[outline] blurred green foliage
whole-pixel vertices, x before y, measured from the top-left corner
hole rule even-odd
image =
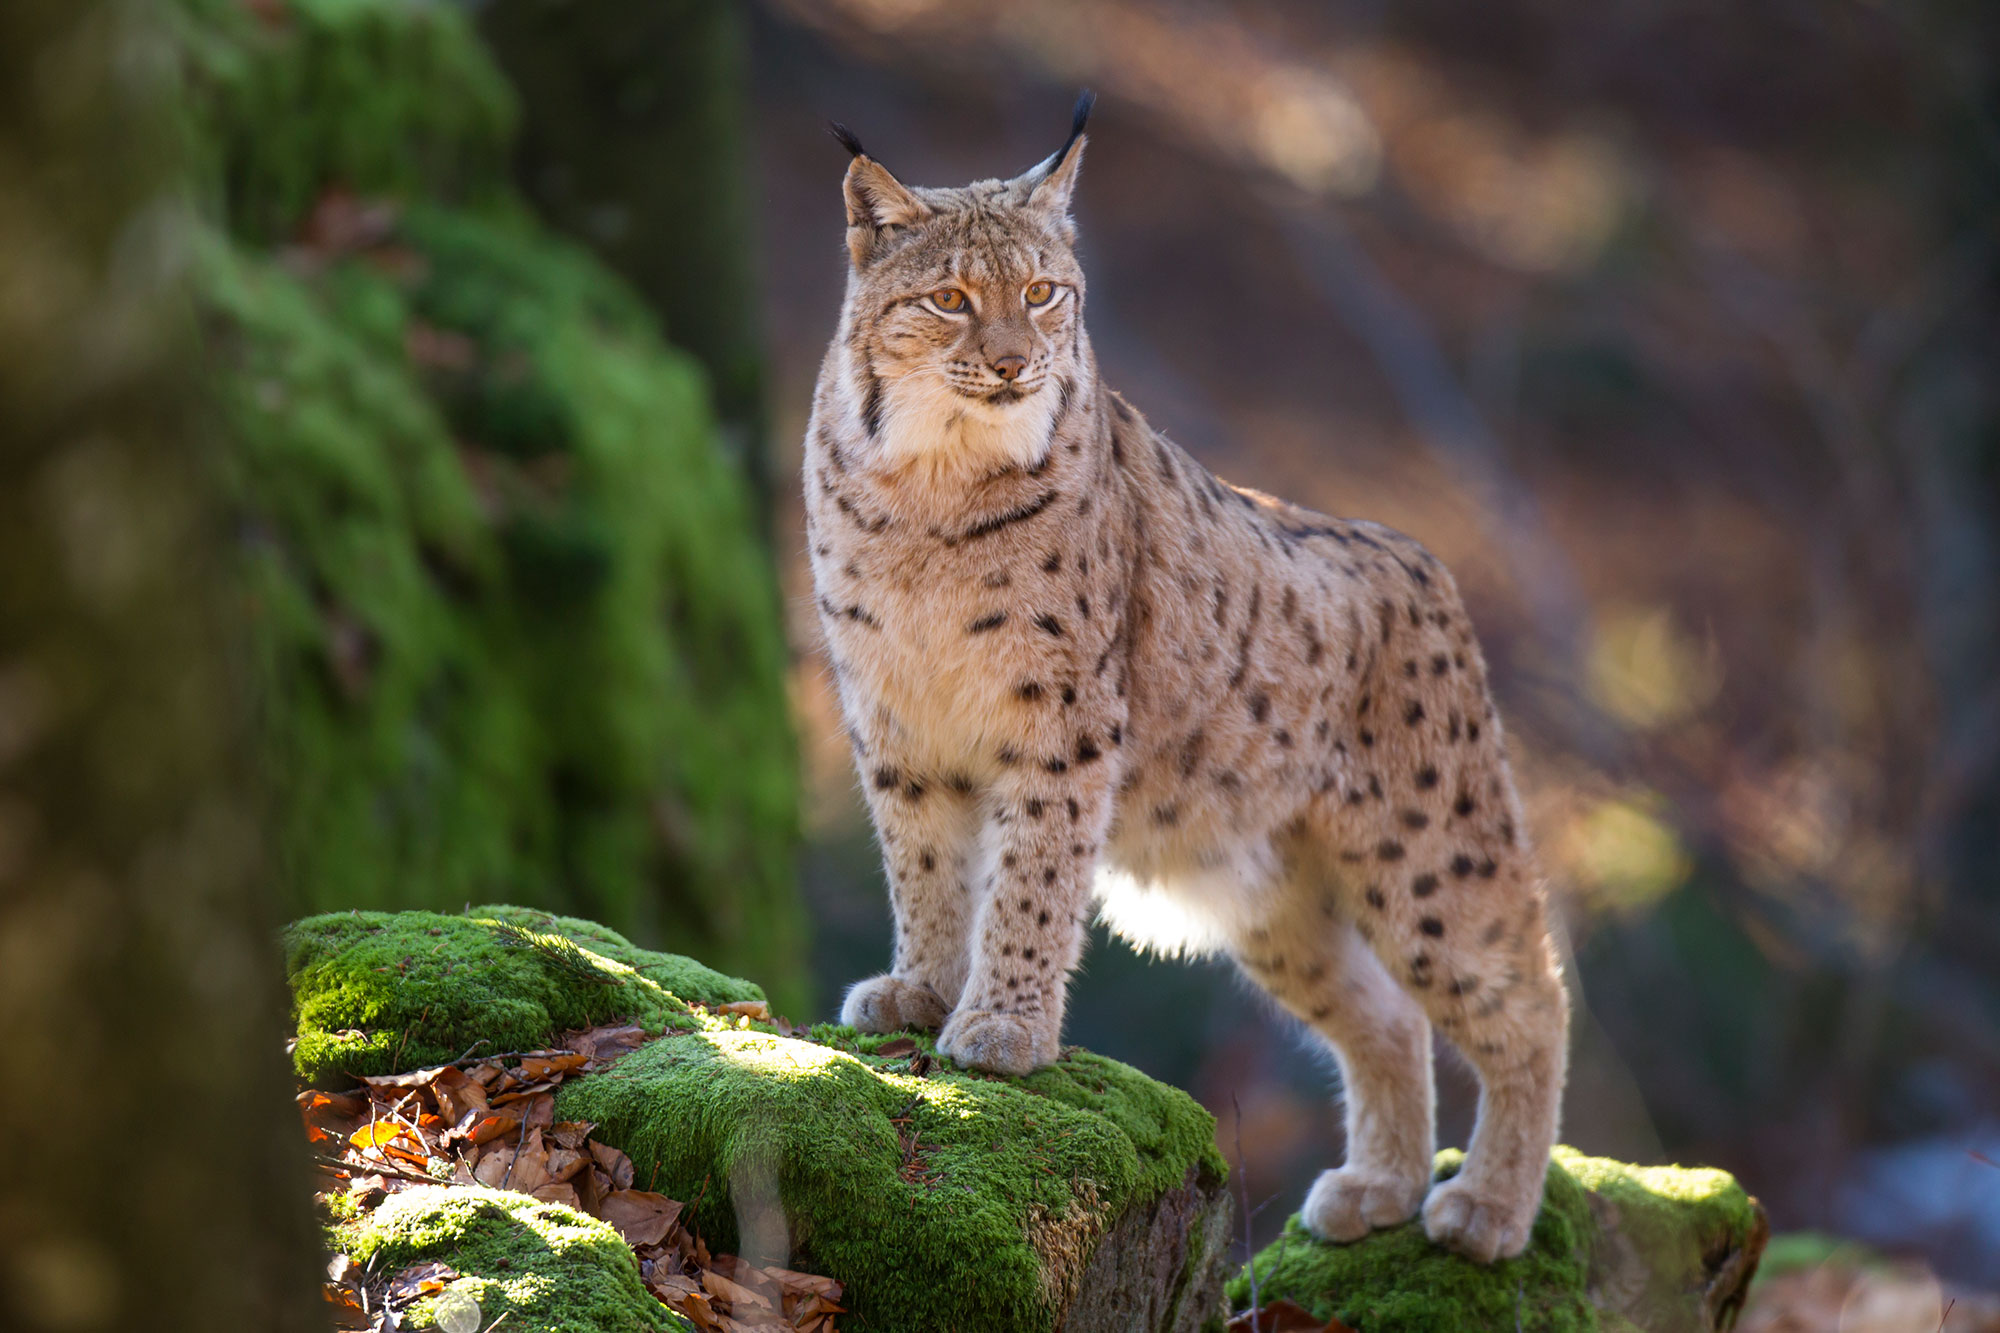
[[[497,898],[584,914],[774,983],[781,1004],[796,976],[803,926],[792,879],[798,796],[776,581],[742,476],[718,449],[707,383],[697,363],[664,343],[647,309],[616,276],[530,218],[505,180],[512,96],[458,9],[385,0],[290,0],[282,6],[183,0],[178,20],[205,231],[195,261],[239,543],[291,911],[460,905]]]

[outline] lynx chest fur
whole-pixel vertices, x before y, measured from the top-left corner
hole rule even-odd
[[[807,530],[816,597],[846,725],[883,852],[896,926],[892,969],[851,989],[842,1016],[865,1030],[940,1027],[939,1049],[965,1065],[1020,1074],[1056,1058],[1069,979],[1094,909],[1128,940],[1167,951],[1223,952],[1332,1047],[1347,1086],[1348,1162],[1315,1182],[1303,1213],[1321,1236],[1348,1240],[1423,1211],[1432,1238],[1481,1260],[1519,1252],[1536,1212],[1562,1085],[1567,1007],[1546,930],[1543,886],[1528,848],[1480,653],[1449,573],[1414,541],[1374,524],[1326,517],[1220,482],[1097,379],[1068,204],[1082,154],[1081,111],[1069,145],[1021,177],[944,190],[907,188],[847,137],[848,294],[816,391],[805,451]],[[1458,1044],[1482,1075],[1482,1110],[1463,1172],[1431,1190],[1432,1025]]]

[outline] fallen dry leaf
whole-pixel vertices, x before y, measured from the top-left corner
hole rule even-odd
[[[387,1289],[387,1297],[390,1302],[400,1305],[444,1290],[449,1283],[461,1275],[441,1261],[430,1261],[402,1270],[390,1279]]]
[[[628,1189],[634,1184],[634,1168],[628,1156],[618,1149],[593,1141],[590,1145],[590,1149],[599,1166],[605,1171],[615,1189]]]
[[[918,1044],[913,1038],[903,1037],[884,1043],[873,1052],[875,1056],[883,1058],[902,1058],[913,1054],[919,1049]]]
[[[664,1239],[682,1211],[682,1203],[657,1193],[621,1188],[607,1195],[600,1206],[599,1217],[617,1229],[630,1245],[657,1245]]]

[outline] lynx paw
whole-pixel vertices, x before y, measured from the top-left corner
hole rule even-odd
[[[1301,1210],[1301,1220],[1315,1236],[1331,1242],[1353,1242],[1366,1236],[1371,1230],[1399,1225],[1417,1214],[1430,1183],[1427,1171],[1410,1178],[1396,1175],[1388,1171],[1351,1165],[1322,1172],[1309,1191]]]
[[[951,1016],[937,1042],[937,1049],[963,1066],[1020,1076],[1053,1062],[1057,1052],[1053,1035],[1042,1032],[1027,1016],[994,1011],[961,1009]]]
[[[1518,1255],[1526,1246],[1541,1201],[1539,1191],[1525,1198],[1505,1196],[1490,1188],[1481,1190],[1460,1175],[1433,1188],[1423,1209],[1426,1234],[1435,1243],[1483,1264]]]
[[[848,990],[841,1012],[841,1021],[864,1033],[881,1033],[908,1029],[935,1030],[944,1022],[949,1008],[931,987],[906,981],[891,975],[880,975],[857,983]]]

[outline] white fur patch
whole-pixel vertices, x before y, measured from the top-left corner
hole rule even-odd
[[[886,386],[883,421],[876,458],[883,469],[896,472],[912,466],[928,466],[939,471],[988,471],[1007,466],[1031,467],[1040,462],[1048,445],[1058,397],[1052,376],[1043,375],[1039,389],[1022,400],[1006,404],[991,404],[959,394],[938,373],[912,372]]]
[[[1136,949],[1166,957],[1200,957],[1218,953],[1268,920],[1281,884],[1258,857],[1246,854],[1240,864],[1155,877],[1142,877],[1125,868],[1101,864],[1094,886],[1099,921]]]

